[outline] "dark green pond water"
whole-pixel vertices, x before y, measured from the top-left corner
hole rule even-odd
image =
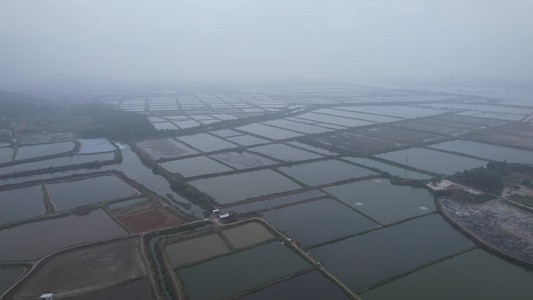
[[[388,224],[396,222],[412,217],[425,214],[435,210],[435,206],[433,200],[433,195],[425,189],[391,184],[389,180],[384,178],[379,178],[360,181],[324,188],[324,190],[336,196],[343,202],[382,224]]]
[[[24,188],[2,191],[0,193],[0,225],[41,215],[45,210],[42,190],[41,189],[41,185],[37,185]]]
[[[345,205],[333,199],[322,199],[291,206],[276,210],[264,212],[264,219],[279,229],[285,232],[304,247],[352,234],[379,227],[379,225]]]
[[[242,297],[236,298],[239,300],[273,300],[271,299],[282,300],[311,299],[329,299],[336,300],[351,299],[339,288],[330,280],[321,273],[315,270],[281,282]]]
[[[280,241],[276,241],[247,250],[215,259],[196,265],[187,268],[179,269],[178,273],[181,278],[186,290],[188,296],[190,300],[203,299],[220,299],[255,287],[299,271],[309,266],[309,263],[294,252],[279,242]]]
[[[529,271],[479,249],[477,249],[433,265],[419,271],[396,280],[361,295],[364,300],[399,299],[426,299],[441,300],[455,299],[459,300],[482,299],[486,300],[511,299],[531,299],[533,292],[533,272]]]
[[[310,250],[313,257],[324,264],[330,271],[349,286],[352,290],[357,291],[361,290],[386,279],[403,273],[446,256],[454,254],[473,245],[471,241],[458,232],[439,215],[432,214],[393,226],[377,230],[358,236]]]

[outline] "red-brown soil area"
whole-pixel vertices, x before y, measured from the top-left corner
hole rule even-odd
[[[161,229],[179,225],[183,223],[182,219],[176,216],[167,210],[162,208],[147,210],[122,216],[118,218],[121,223],[128,228],[131,232],[137,233]]]

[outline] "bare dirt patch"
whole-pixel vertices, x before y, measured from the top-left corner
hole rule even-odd
[[[129,239],[124,239],[94,246],[78,248],[74,250],[58,254],[46,262],[15,292],[15,299],[38,299],[42,293],[54,293],[54,296],[59,298],[84,294],[116,285],[132,279],[142,277],[145,273],[140,252],[140,243],[138,237]]]
[[[179,225],[183,223],[182,219],[176,216],[169,211],[163,208],[156,208],[126,215],[119,217],[119,221],[131,231],[135,233],[145,232],[155,230],[162,229],[170,227]]]
[[[148,201],[143,201],[129,205],[112,209],[110,211],[113,216],[118,217],[125,215],[130,214],[141,211],[158,207],[163,206],[159,202],[151,200],[146,200]]]

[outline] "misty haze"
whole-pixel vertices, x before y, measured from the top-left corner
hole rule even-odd
[[[128,1],[5,1],[0,2],[0,299],[364,299],[530,299],[533,289],[533,62],[531,1],[167,1],[140,3]]]

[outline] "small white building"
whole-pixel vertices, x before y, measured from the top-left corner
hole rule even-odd
[[[42,294],[40,298],[42,300],[53,300],[53,293],[45,293],[47,294]]]

